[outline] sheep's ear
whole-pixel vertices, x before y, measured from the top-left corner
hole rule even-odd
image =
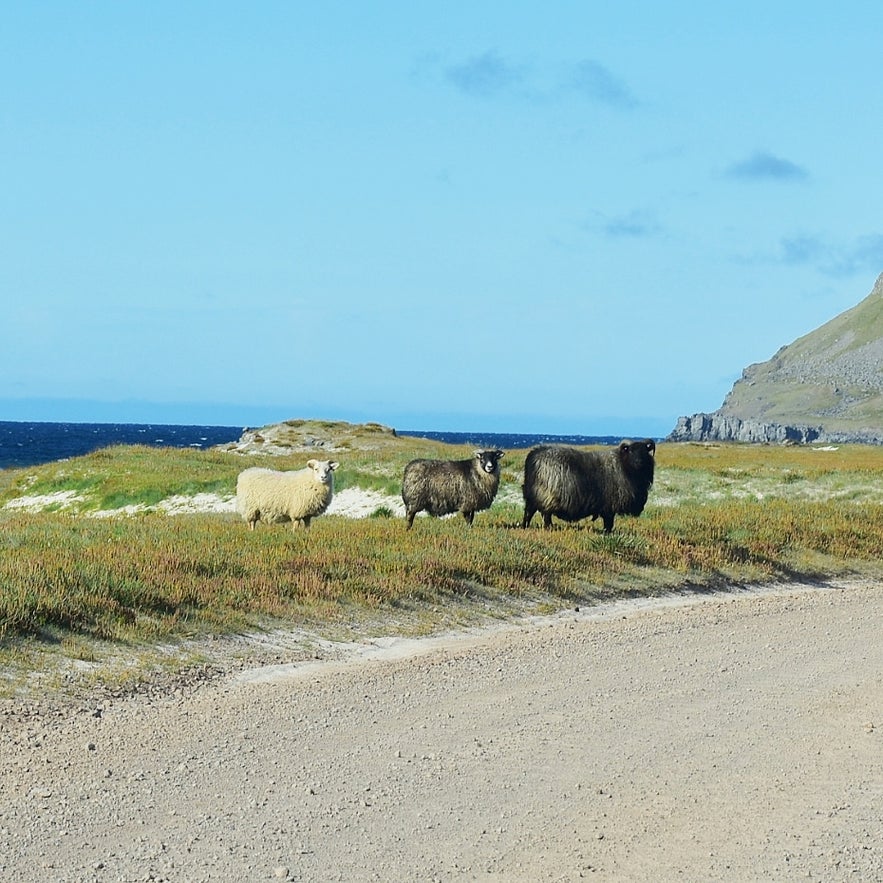
[[[307,462],[307,466],[310,468],[315,469],[319,465],[317,460],[315,459],[309,459]]]
[[[336,470],[339,466],[339,462],[335,461],[331,461],[329,464],[330,469],[332,470]]]
[[[475,457],[480,459],[483,452],[484,451],[478,450],[474,450],[474,455]]]

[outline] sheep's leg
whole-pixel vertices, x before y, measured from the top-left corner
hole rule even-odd
[[[609,534],[611,533],[613,528],[614,522],[614,514],[610,513],[605,513],[602,515],[604,527],[604,533]]]
[[[410,511],[410,509],[407,513],[407,528],[409,531],[412,527],[414,519],[416,515],[416,511]]]
[[[543,512],[543,521],[544,529],[551,530],[552,526],[552,517],[551,513]]]
[[[473,522],[474,516],[474,511],[463,511],[463,516],[469,526],[471,526]]]
[[[522,523],[522,528],[527,528],[530,524],[534,515],[536,512],[536,508],[532,505],[525,503],[525,508]]]
[[[294,522],[294,526],[296,529],[302,526],[305,530],[310,528],[311,516],[306,516],[305,518],[299,519]]]

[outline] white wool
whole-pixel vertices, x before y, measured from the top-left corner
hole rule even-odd
[[[310,460],[304,469],[292,471],[277,471],[259,467],[249,468],[240,473],[237,483],[236,508],[252,529],[259,520],[271,523],[291,521],[294,527],[309,527],[310,519],[325,512],[333,498],[333,470],[339,466],[337,462]]]

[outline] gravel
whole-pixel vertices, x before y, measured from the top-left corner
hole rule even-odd
[[[364,881],[763,880],[883,880],[883,586],[872,581],[843,584],[681,597],[663,602],[613,605],[478,633],[396,645],[319,664],[277,665],[225,674],[185,685],[57,707],[19,703],[0,706],[0,878],[24,881]]]

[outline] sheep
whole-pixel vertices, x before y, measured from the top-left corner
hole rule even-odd
[[[477,450],[470,459],[452,461],[425,459],[414,459],[406,465],[403,476],[402,497],[406,509],[407,529],[411,529],[416,514],[424,510],[434,517],[461,511],[468,525],[472,525],[475,512],[489,508],[497,493],[500,475],[499,459],[504,456],[503,450]]]
[[[624,440],[613,450],[588,452],[565,446],[551,445],[534,448],[528,453],[525,462],[523,491],[524,503],[523,527],[528,527],[536,511],[542,513],[545,528],[550,528],[553,515],[570,523],[586,517],[603,518],[604,533],[612,532],[615,515],[640,515],[646,503],[654,475],[655,442],[649,438],[641,441]]]
[[[240,473],[237,482],[236,507],[252,531],[259,520],[271,523],[291,521],[293,528],[309,528],[311,518],[320,515],[328,508],[333,496],[333,472],[340,464],[335,461],[310,459],[304,469],[291,471],[278,471],[257,467],[247,469]]]

